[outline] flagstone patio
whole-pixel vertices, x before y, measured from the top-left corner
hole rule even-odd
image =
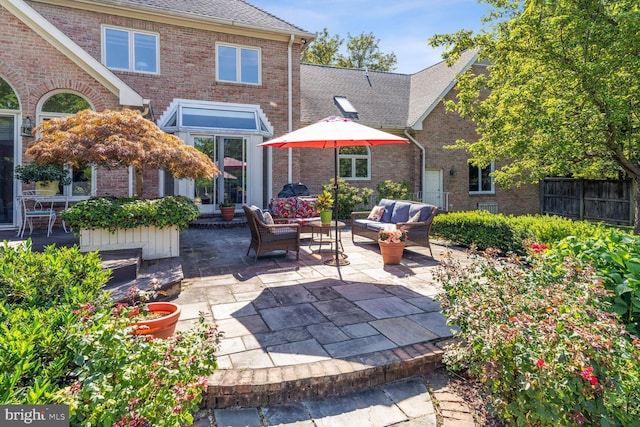
[[[253,253],[246,255],[249,244],[249,230],[245,227],[221,228],[208,226],[181,231],[181,262],[184,278],[180,294],[173,300],[183,307],[178,329],[188,328],[202,313],[226,334],[218,353],[219,369],[209,379],[207,406],[213,408],[262,406],[347,393],[425,374],[441,365],[441,344],[453,335],[434,298],[441,290],[433,273],[446,251],[463,260],[464,252],[437,242],[433,245],[434,258],[430,257],[427,249],[419,246],[407,247],[401,265],[384,265],[376,243],[362,239],[353,244],[348,229],[343,232],[342,243],[350,264],[339,268],[323,263],[334,255],[330,249],[319,252],[303,237],[299,262],[293,253],[276,252],[254,259]],[[48,238],[36,230],[32,236],[34,250],[40,250],[45,244],[72,245],[78,241],[74,236],[57,230]],[[0,232],[0,239],[17,240],[13,231]]]

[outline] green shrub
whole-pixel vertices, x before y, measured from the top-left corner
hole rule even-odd
[[[608,312],[607,293],[590,269],[580,267],[567,259],[559,269],[555,264],[534,261],[529,265],[522,265],[516,259],[506,260],[475,257],[470,265],[445,260],[439,274],[446,292],[440,296],[443,311],[448,320],[459,327],[460,342],[446,350],[445,361],[450,369],[466,368],[481,381],[492,399],[494,409],[508,425],[545,426],[551,425],[638,426],[640,418],[640,341],[629,339],[623,327]]]
[[[162,198],[152,199],[145,199],[102,197],[90,199],[76,203],[66,210],[60,213],[60,217],[75,229],[95,229],[99,228],[111,230],[136,228],[142,226],[154,226],[160,228],[176,226],[180,229],[186,228],[190,222],[199,216],[199,209],[192,200],[183,196],[167,196]]]
[[[612,311],[618,315],[628,331],[640,337],[640,237],[614,231],[609,231],[598,236],[578,239],[574,237],[570,237],[554,245],[547,258],[548,262],[560,264],[563,259],[569,256],[573,256],[580,260],[583,264],[594,268],[598,277],[602,278],[604,286],[611,291],[609,299]]]
[[[407,181],[403,181],[399,183],[394,182],[390,180],[386,180],[377,184],[378,196],[377,202],[384,198],[396,200],[408,200],[410,196],[410,186]]]
[[[367,206],[370,198],[373,194],[373,190],[366,188],[360,189],[347,183],[344,179],[338,178],[338,196],[337,200],[338,210],[338,219],[349,219],[352,211],[357,210],[355,209]],[[328,184],[323,185],[323,191],[328,191],[332,194],[334,194],[334,186],[335,180],[332,178]]]
[[[10,247],[6,241],[0,251],[0,403],[49,403],[51,394],[68,382],[67,376],[73,367],[75,352],[83,334],[88,331],[79,322],[81,315],[77,313],[82,307],[91,306],[98,312],[109,310],[111,303],[100,290],[110,274],[101,270],[99,259],[96,254],[81,254],[78,248],[61,248],[47,247],[43,253],[31,252],[29,240],[26,246]],[[96,322],[95,326],[98,330],[102,323]]]
[[[61,248],[47,247],[43,253],[31,252],[29,240],[25,247],[11,248],[6,241],[0,251],[0,404],[40,404],[65,403],[70,406],[70,425],[91,426],[126,426],[139,425],[179,427],[192,424],[192,412],[198,409],[206,384],[206,378],[216,367],[215,351],[221,335],[201,318],[196,326],[165,340],[131,334],[129,309],[114,305],[102,288],[110,273],[102,271],[97,253],[81,254],[78,248]]]
[[[431,233],[465,247],[475,247],[481,250],[488,248],[498,248],[504,253],[512,252],[519,253],[524,253],[524,248],[522,244],[522,236],[515,234],[515,230],[511,227],[507,217],[503,215],[497,215],[484,211],[471,211],[467,212],[459,212],[437,215],[434,219],[432,224]]]
[[[481,250],[492,248],[498,249],[504,254],[511,252],[523,256],[526,252],[526,242],[531,241],[550,244],[569,236],[586,237],[597,235],[606,229],[604,225],[585,221],[576,221],[557,216],[539,215],[510,216],[499,214],[494,214],[484,211],[468,211],[451,213],[435,216],[431,230],[433,234],[465,247],[475,247]]]

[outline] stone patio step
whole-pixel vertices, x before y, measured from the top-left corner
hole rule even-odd
[[[128,249],[124,250],[104,251],[100,252],[101,263],[103,270],[109,269],[112,273],[111,278],[105,287],[113,287],[124,282],[128,282],[136,279],[137,277],[141,261],[141,249]]]
[[[243,213],[237,213],[231,221],[223,221],[220,215],[204,215],[195,220],[190,223],[189,228],[200,229],[217,229],[241,227],[246,227],[247,223],[246,218]]]
[[[141,257],[141,250],[118,250],[101,252],[103,268],[108,268],[112,270],[112,279],[105,285],[104,289],[111,292],[113,301],[122,302],[128,302],[127,290],[134,285],[141,291],[155,291],[159,293],[155,300],[161,300],[180,295],[182,281],[184,277],[180,258],[177,257],[143,261]]]
[[[434,343],[423,343],[404,346],[350,358],[325,360],[302,364],[256,369],[224,369],[215,371],[209,378],[206,400],[206,408],[257,407],[339,395],[369,389],[376,386],[427,374],[442,366],[442,350]]]

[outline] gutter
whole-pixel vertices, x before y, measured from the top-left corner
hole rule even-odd
[[[424,172],[425,167],[426,163],[426,148],[422,145],[408,133],[408,131],[405,127],[404,131],[404,135],[421,150],[421,165],[420,174],[421,176],[420,180],[421,182],[422,202],[425,202],[425,197],[424,190],[426,187],[426,178]]]
[[[292,46],[295,38],[294,34],[290,34],[290,39],[288,45],[288,89],[288,132],[292,132],[293,120],[293,108],[292,104],[293,100],[293,94],[292,59]],[[288,166],[287,168],[288,178],[287,182],[289,183],[293,182],[292,179],[293,172],[292,157],[292,148],[288,148]]]

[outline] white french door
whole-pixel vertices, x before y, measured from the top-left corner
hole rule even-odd
[[[13,226],[16,215],[17,204],[14,204],[16,190],[14,184],[14,167],[16,159],[16,140],[17,136],[16,119],[16,115],[10,114],[0,114],[0,227],[7,226]]]
[[[192,137],[192,145],[210,157],[222,173],[214,178],[200,179],[195,181],[193,197],[203,213],[210,213],[219,212],[219,203],[234,203],[238,207],[246,203],[247,187],[247,146],[245,137],[239,137],[208,135],[197,135]]]

